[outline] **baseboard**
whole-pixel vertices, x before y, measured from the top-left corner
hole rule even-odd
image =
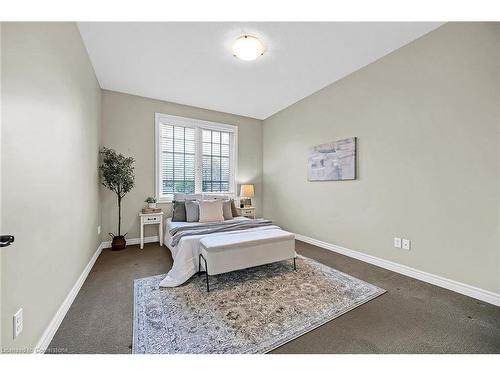
[[[325,249],[381,267],[419,280],[462,294],[500,307],[500,294],[489,291],[436,275],[393,262],[362,253],[357,251],[322,241],[299,234],[295,234],[296,239]]]
[[[57,311],[55,315],[37,343],[34,349],[34,353],[44,353],[52,340],[56,332],[63,320],[66,314],[86,279],[103,248],[102,243],[101,243],[74,285]]]
[[[111,241],[103,241],[99,246],[76,282],[68,294],[39,340],[34,349],[34,353],[44,353],[49,345],[63,320],[66,314],[81,288],[102,250],[111,247]],[[159,236],[144,237],[144,243],[157,242],[159,241]],[[127,245],[131,245],[140,244],[140,238],[127,239]]]

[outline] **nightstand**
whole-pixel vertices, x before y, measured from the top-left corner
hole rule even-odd
[[[239,216],[243,216],[251,219],[255,219],[255,208],[253,207],[249,207],[241,208],[237,207],[237,211]]]
[[[140,218],[140,249],[143,249],[144,245],[144,225],[153,225],[151,224],[159,225],[159,238],[160,246],[163,246],[163,219],[164,213],[160,212],[158,213],[147,214],[141,213],[139,214]]]

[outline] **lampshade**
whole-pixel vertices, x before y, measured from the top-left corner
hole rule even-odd
[[[242,197],[249,198],[254,197],[254,185],[252,184],[247,184],[245,185],[241,185],[240,192],[240,196]]]

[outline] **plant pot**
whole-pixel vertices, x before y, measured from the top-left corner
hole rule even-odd
[[[148,208],[156,208],[157,206],[157,204],[155,203],[148,203]]]
[[[119,235],[121,236],[114,236],[112,240],[112,250],[121,250],[125,249],[126,245],[126,241],[125,236]]]

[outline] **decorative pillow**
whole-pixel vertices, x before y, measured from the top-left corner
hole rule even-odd
[[[186,217],[186,221],[189,222],[198,222],[199,220],[199,205],[198,201],[188,200],[186,200],[185,203]]]
[[[237,210],[234,200],[235,199],[231,199],[230,202],[231,206],[231,210],[233,218],[239,216]]]
[[[172,222],[186,222],[186,213],[185,202],[183,201],[173,201],[173,207]]]
[[[224,220],[223,211],[223,200],[203,200],[198,202],[199,204],[199,222],[215,222]]]
[[[231,202],[230,200],[227,200],[223,201],[223,214],[224,220],[228,220],[233,219],[232,211],[231,206]]]

